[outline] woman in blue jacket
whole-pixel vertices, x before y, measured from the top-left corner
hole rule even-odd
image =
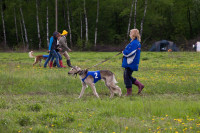
[[[59,57],[56,51],[57,45],[57,39],[60,35],[60,33],[56,32],[54,32],[52,37],[50,39],[49,47],[48,52],[49,50],[49,56],[45,62],[44,65],[45,69],[47,65],[47,63],[48,63],[50,59],[55,57],[56,59],[56,63],[57,67],[61,67],[59,63]],[[50,69],[53,65],[53,61],[50,61]]]
[[[141,93],[141,92],[144,87],[145,86],[136,79],[137,78],[132,77],[133,70],[134,71],[138,71],[139,62],[140,58],[141,47],[140,40],[141,42],[139,30],[137,29],[133,29],[131,30],[130,31],[130,35],[129,35],[131,39],[130,43],[127,45],[123,52],[123,56],[122,67],[124,67],[125,68],[124,73],[124,82],[126,86],[127,90],[127,94],[124,96],[128,96],[132,94],[132,84],[136,85],[138,88],[138,94]]]

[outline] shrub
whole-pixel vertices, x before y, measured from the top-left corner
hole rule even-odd
[[[30,105],[30,110],[33,111],[39,112],[42,108],[43,107],[39,104],[37,103],[33,105]]]
[[[0,109],[8,109],[8,106],[7,106],[5,101],[0,101]]]
[[[23,115],[24,116],[20,117],[18,121],[21,126],[26,126],[31,124],[31,118],[29,116]]]

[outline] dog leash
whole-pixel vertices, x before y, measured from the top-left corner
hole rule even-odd
[[[88,68],[85,69],[90,69],[104,63],[105,62],[121,54],[123,52],[120,52],[118,53],[110,58],[109,58],[98,63]]]

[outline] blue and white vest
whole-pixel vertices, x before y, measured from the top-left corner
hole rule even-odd
[[[50,56],[48,55],[43,55],[43,58],[48,58]]]
[[[98,80],[101,80],[101,76],[100,71],[88,71],[88,72],[85,78],[82,79],[82,81],[83,83],[85,79],[90,75],[93,77],[94,81],[95,84]]]

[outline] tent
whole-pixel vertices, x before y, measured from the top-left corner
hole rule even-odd
[[[165,51],[179,51],[179,50],[176,46],[174,42],[169,41],[165,40],[163,40],[155,42],[149,51],[158,51],[156,52],[162,51],[160,52]]]

